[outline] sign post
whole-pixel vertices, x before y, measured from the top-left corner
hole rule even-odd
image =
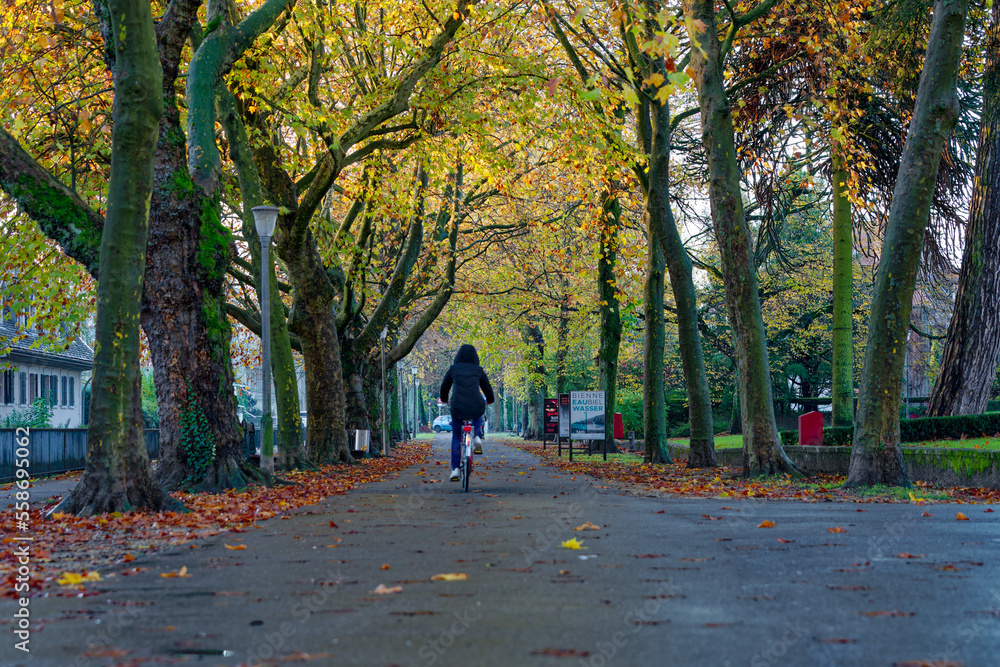
[[[562,439],[566,438],[571,448],[570,437],[570,412],[571,398],[569,393],[561,393],[559,397],[558,415],[559,429],[557,437],[558,441],[558,454],[561,458]]]
[[[572,440],[605,440],[605,391],[578,391],[570,393],[570,458],[572,462]]]
[[[543,425],[543,451],[545,448],[548,435],[556,435],[558,432],[559,421],[558,406],[558,400],[555,398],[544,398],[543,403],[544,418]]]

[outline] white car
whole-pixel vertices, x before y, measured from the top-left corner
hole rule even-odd
[[[436,418],[433,423],[433,429],[435,433],[439,433],[443,431],[452,431],[452,420],[450,415],[443,415]]]

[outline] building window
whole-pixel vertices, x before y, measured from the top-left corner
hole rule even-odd
[[[20,404],[24,406],[27,402],[27,375],[24,371],[19,373],[20,399]]]
[[[2,377],[3,381],[0,393],[3,397],[3,403],[8,404],[14,404],[15,400],[14,395],[14,371],[7,370],[2,373]]]
[[[49,377],[46,373],[40,376],[41,386],[40,388],[41,390],[39,395],[47,401],[48,401],[49,397],[48,381]]]
[[[71,407],[75,406],[75,377],[69,377],[69,406]]]
[[[29,378],[30,402],[33,403],[39,396],[38,375],[34,373],[30,373]]]
[[[61,376],[61,406],[65,407],[68,405],[67,400],[67,393],[68,385],[67,387],[68,380],[66,376]]]
[[[51,375],[49,385],[49,401],[51,406],[57,406],[59,397],[59,378],[55,375]]]

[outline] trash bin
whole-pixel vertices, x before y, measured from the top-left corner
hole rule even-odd
[[[370,438],[370,431],[366,429],[358,429],[355,433],[355,439],[351,454],[356,458],[362,457],[368,454]]]

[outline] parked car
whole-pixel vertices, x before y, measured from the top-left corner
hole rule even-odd
[[[452,423],[450,415],[443,415],[436,418],[433,423],[433,429],[435,433],[439,433],[443,431],[452,431]]]

